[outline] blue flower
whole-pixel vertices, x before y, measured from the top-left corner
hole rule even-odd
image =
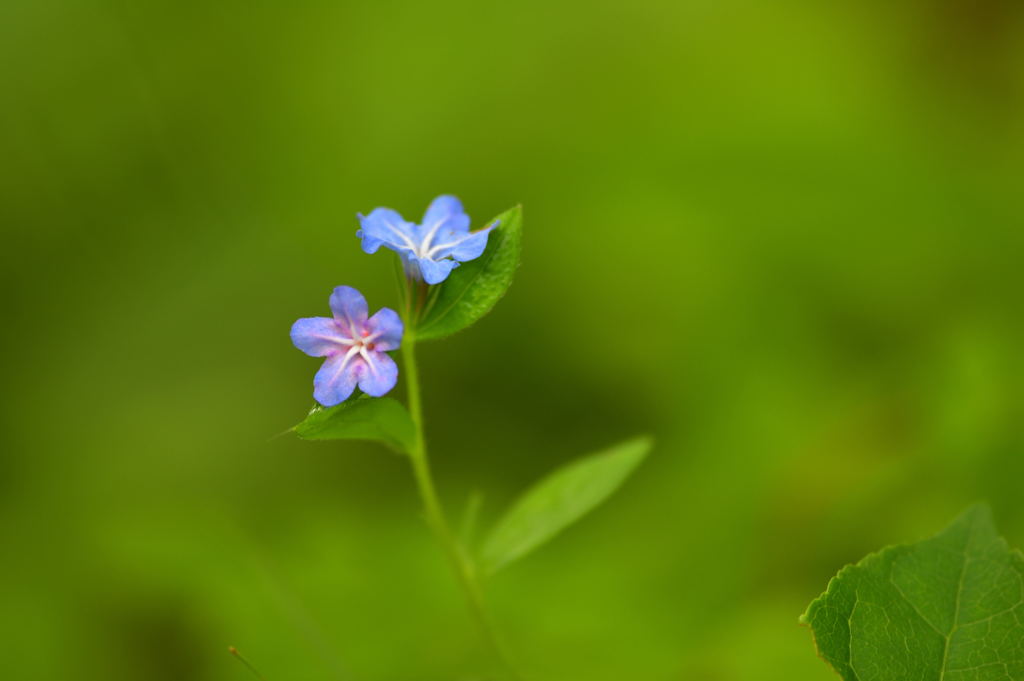
[[[469,231],[470,218],[464,212],[461,202],[453,196],[443,195],[436,198],[429,206],[420,225],[405,221],[399,213],[388,208],[376,208],[367,216],[359,215],[362,229],[356,233],[362,240],[362,249],[369,254],[375,253],[382,245],[398,253],[402,260],[408,277],[433,285],[444,281],[453,269],[463,262],[478,258],[485,250],[489,233],[498,223],[494,223],[483,229],[473,232]]]
[[[300,319],[292,326],[290,335],[294,345],[308,355],[327,358],[314,378],[314,399],[327,408],[341,403],[351,395],[357,385],[366,394],[380,398],[396,385],[398,369],[394,361],[384,352],[399,349],[403,332],[403,324],[398,314],[389,308],[383,308],[368,319],[368,305],[362,294],[354,288],[339,285],[331,294],[329,302],[334,318],[317,317]]]

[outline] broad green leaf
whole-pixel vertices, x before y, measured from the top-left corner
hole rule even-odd
[[[639,438],[616,445],[605,451],[575,461],[553,472],[525,492],[497,523],[482,547],[481,558],[485,571],[493,572],[537,548],[600,504],[619,488],[648,453],[652,443],[646,438]]]
[[[517,206],[494,218],[499,223],[489,235],[487,248],[479,258],[462,264],[454,270],[443,283],[433,288],[422,319],[416,329],[416,339],[427,340],[445,337],[470,326],[488,313],[509,288],[520,259],[522,216],[521,206]]]
[[[408,453],[415,443],[415,427],[405,407],[393,398],[374,398],[363,395],[356,399],[352,399],[330,408],[315,406],[305,420],[291,429],[301,438],[311,440],[355,439],[381,441],[400,453]]]
[[[981,505],[968,509],[940,534],[917,543],[888,547],[839,572],[823,595],[812,603],[800,621],[811,626],[820,655],[847,681],[971,681],[1024,679],[1024,556],[1018,551],[1011,551],[995,530],[989,507]]]

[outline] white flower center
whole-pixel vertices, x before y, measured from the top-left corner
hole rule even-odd
[[[336,339],[340,344],[349,347],[342,363],[342,367],[347,366],[350,360],[357,356],[362,358],[371,372],[376,376],[377,370],[368,354],[376,349],[376,340],[383,334],[382,330],[372,334],[365,329],[358,330],[355,324],[348,324],[348,336]]]

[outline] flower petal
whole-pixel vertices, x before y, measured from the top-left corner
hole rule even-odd
[[[415,251],[418,243],[418,239],[414,230],[416,226],[412,223],[404,220],[400,214],[393,210],[385,208],[376,208],[368,216],[358,215],[362,228],[356,233],[362,240],[362,247],[365,253],[371,254],[376,252],[381,245],[397,252],[408,251]]]
[[[426,237],[431,237],[440,233],[450,231],[464,233],[468,231],[470,222],[469,216],[465,214],[462,204],[456,197],[448,195],[442,195],[434,199],[426,211],[420,229],[422,234]]]
[[[415,228],[418,238],[419,246],[416,255],[434,260],[441,259],[433,253],[437,250],[433,245],[443,238],[452,239],[448,235],[456,235],[468,233],[470,219],[464,212],[461,202],[455,196],[443,195],[436,198],[427,209],[422,224]]]
[[[426,283],[432,285],[440,283],[446,279],[450,273],[459,263],[450,259],[435,261],[428,258],[417,258],[415,262],[421,277]]]
[[[346,286],[338,286],[333,291],[330,297],[330,306],[336,320],[347,322],[349,335],[355,338],[356,332],[355,326],[360,326],[367,320],[368,312],[368,305],[363,295],[356,289]]]
[[[486,228],[473,232],[463,234],[452,232],[443,235],[434,241],[437,242],[426,255],[435,260],[447,257],[451,257],[459,261],[468,261],[478,258],[485,251],[490,231],[498,224],[494,223]]]
[[[301,318],[293,324],[290,334],[293,344],[304,353],[311,356],[320,357],[345,350],[350,341],[344,329],[333,318],[316,317],[312,318]]]
[[[358,355],[352,351],[332,355],[324,362],[314,379],[314,398],[323,406],[330,407],[339,404],[348,398],[354,390],[358,379]]]
[[[404,329],[404,325],[398,313],[389,308],[382,308],[367,321],[366,328],[373,340],[374,348],[379,351],[386,351],[399,349]]]
[[[383,352],[373,351],[366,351],[362,356],[360,363],[358,386],[363,392],[374,397],[382,396],[391,390],[397,382],[398,368],[392,358]]]

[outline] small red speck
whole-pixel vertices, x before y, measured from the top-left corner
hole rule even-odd
[[[375,349],[375,344],[373,343],[368,343],[367,345],[366,343],[366,348],[371,351]]]

